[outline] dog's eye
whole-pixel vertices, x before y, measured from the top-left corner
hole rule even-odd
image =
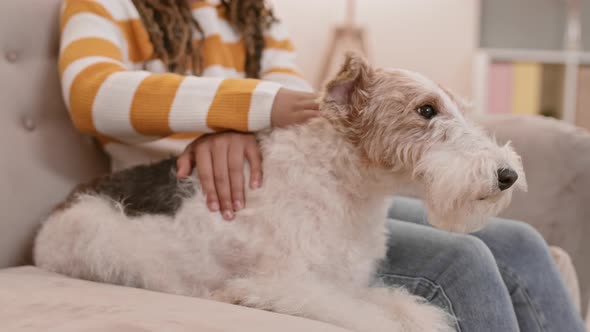
[[[425,105],[418,108],[417,111],[419,115],[427,119],[431,119],[435,116],[436,116],[438,112],[436,110],[432,105]]]

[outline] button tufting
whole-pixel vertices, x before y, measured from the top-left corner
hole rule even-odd
[[[18,57],[17,53],[14,51],[10,51],[6,53],[5,57],[8,62],[12,63],[16,62],[16,61]]]
[[[28,131],[32,131],[36,128],[36,124],[33,118],[29,116],[25,116],[23,119],[23,124],[26,130],[27,129]]]

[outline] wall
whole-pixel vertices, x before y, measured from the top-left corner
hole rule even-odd
[[[482,6],[481,46],[488,48],[513,48],[558,50],[563,48],[566,22],[566,10],[565,1],[547,0],[482,0]]]
[[[481,46],[489,48],[519,48],[538,49],[559,50],[563,48],[567,21],[567,0],[482,0],[482,13]],[[585,51],[590,51],[590,0],[577,0],[581,3],[582,44]]]
[[[357,21],[369,30],[369,49],[373,62],[380,66],[405,68],[420,71],[466,97],[471,97],[472,67],[473,53],[478,43],[479,0],[359,0],[357,7]],[[332,26],[344,21],[346,0],[272,0],[278,15],[289,29],[299,53],[299,64],[308,80],[315,84],[330,40]]]

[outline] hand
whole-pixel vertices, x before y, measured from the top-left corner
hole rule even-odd
[[[245,207],[244,170],[244,160],[247,159],[250,167],[250,189],[259,188],[262,180],[262,159],[258,144],[254,135],[234,132],[223,132],[198,138],[189,145],[177,160],[177,178],[183,178],[189,176],[195,162],[202,189],[206,197],[208,208],[213,212],[220,211],[224,219],[228,221],[233,220],[236,212]]]
[[[301,92],[284,88],[281,88],[276,95],[272,109],[271,116],[271,125],[274,127],[283,127],[304,122],[311,118],[315,117],[319,115],[319,107],[317,101],[317,95],[314,93]]]

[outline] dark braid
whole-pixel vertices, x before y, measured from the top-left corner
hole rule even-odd
[[[147,30],[154,48],[155,56],[162,60],[169,70],[176,73],[183,74],[190,68],[194,75],[200,76],[203,68],[202,53],[202,42],[195,48],[193,42],[193,28],[204,36],[202,28],[194,18],[187,0],[132,0],[138,10]],[[264,31],[276,20],[272,12],[265,4],[264,0],[222,0],[223,5],[227,12],[230,24],[240,33],[244,41],[246,55],[245,68],[247,77],[258,78],[260,72],[262,52],[265,46],[264,37]]]
[[[257,78],[260,72],[262,52],[265,46],[264,32],[276,19],[271,11],[265,4],[264,0],[222,0],[222,3],[225,7],[229,15],[230,22],[235,29],[241,33],[246,49],[246,59],[245,68],[247,77]]]
[[[195,75],[200,75],[202,70],[202,55],[199,48],[195,52],[192,37],[192,31],[193,27],[203,36],[203,31],[198,22],[194,20],[189,6],[186,0],[132,0],[138,10],[147,30],[154,48],[155,55],[162,60],[169,70],[176,73],[185,74],[190,67]]]

